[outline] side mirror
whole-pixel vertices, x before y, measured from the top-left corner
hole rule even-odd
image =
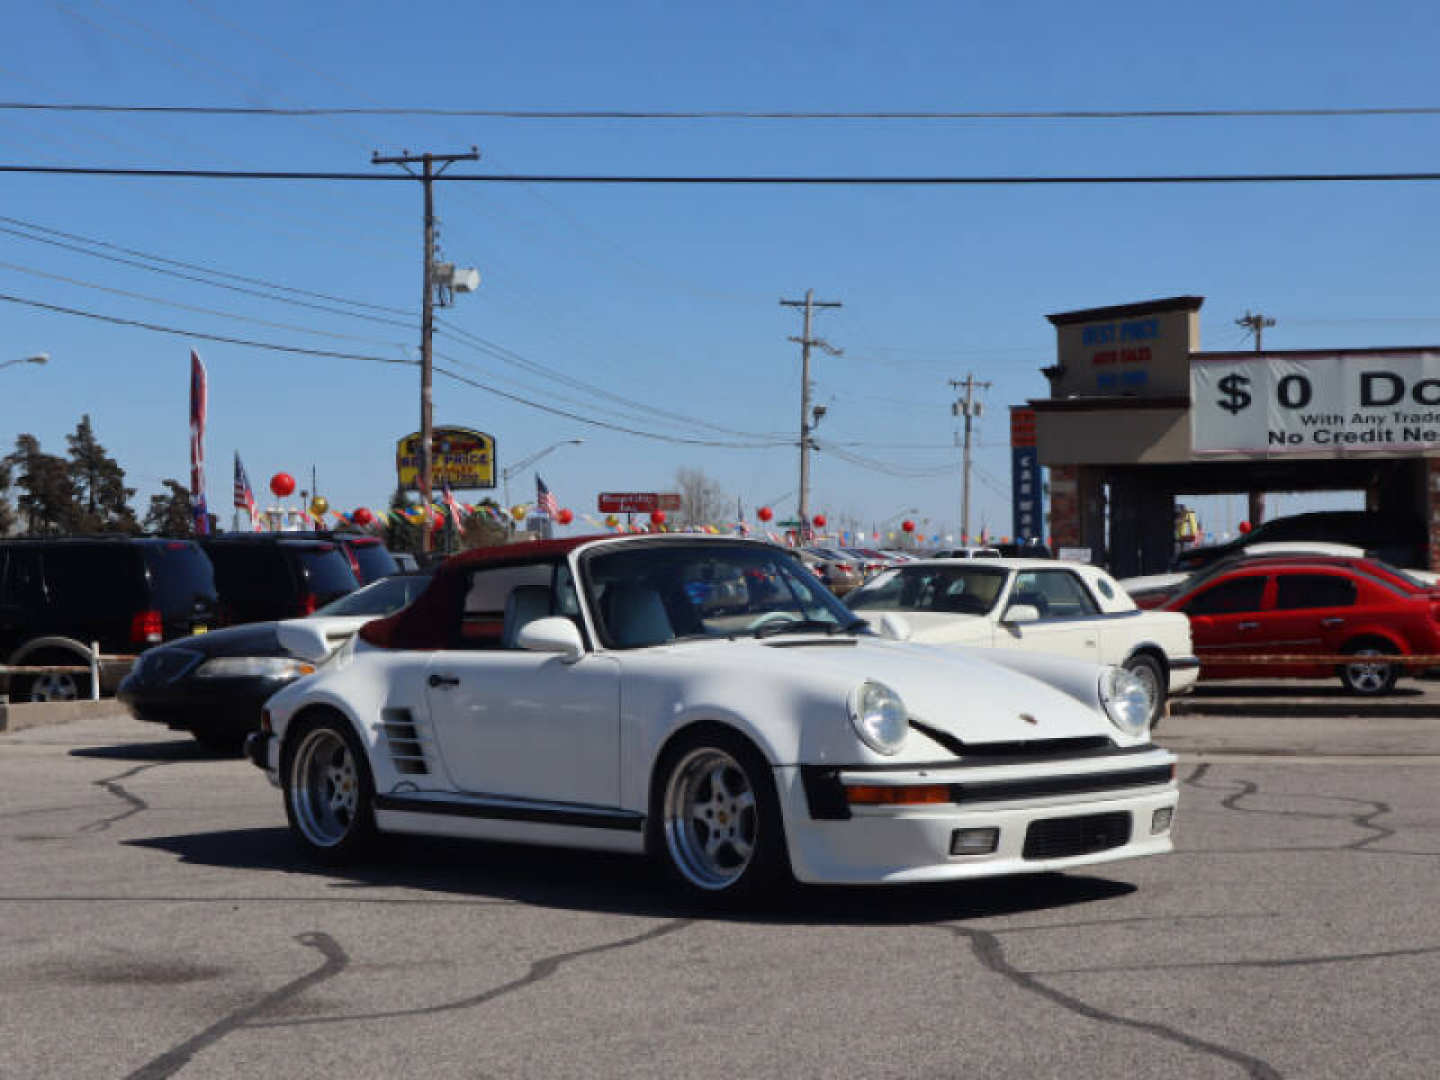
[[[1041,616],[1038,608],[1028,604],[1012,604],[1007,609],[1001,622],[1008,625],[1017,625],[1027,623],[1038,622]]]
[[[570,619],[562,616],[552,616],[533,620],[522,627],[516,640],[519,646],[525,650],[560,654],[563,660],[568,663],[579,659],[584,654],[584,646],[579,631]]]
[[[887,612],[881,616],[878,632],[880,636],[899,641],[909,640],[912,634],[912,629],[908,621],[903,616],[893,612]]]

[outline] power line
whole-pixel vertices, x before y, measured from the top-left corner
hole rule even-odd
[[[45,226],[32,222],[0,214],[0,220],[27,229],[135,256],[155,262],[194,270],[214,276],[261,286],[272,289],[372,310],[408,316],[413,314],[404,308],[373,304],[352,299],[281,284],[263,279],[233,273],[202,264],[184,261]]]
[[[1238,109],[1196,108],[1090,110],[892,110],[860,111],[803,110],[565,110],[456,108],[397,106],[312,107],[108,104],[102,103],[0,101],[0,111],[70,112],[267,117],[364,116],[376,117],[436,117],[529,120],[638,121],[663,120],[848,120],[877,121],[1032,120],[1087,120],[1259,118],[1392,117],[1440,115],[1440,106],[1331,107]]]
[[[793,186],[931,186],[1204,185],[1217,184],[1430,182],[1440,180],[1440,172],[1404,172],[1348,173],[1315,173],[1071,175],[784,175],[498,174],[447,174],[436,181],[455,183],[630,185]],[[0,173],[46,175],[107,176],[140,178],[364,182],[417,182],[409,175],[316,171],[248,170],[26,165],[0,164]]]
[[[374,361],[380,363],[414,365],[414,360],[284,345],[226,336],[118,317],[24,298],[0,292],[0,301],[156,332],[263,349],[273,351],[318,357]]]

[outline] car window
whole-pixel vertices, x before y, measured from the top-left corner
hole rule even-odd
[[[477,570],[468,575],[457,634],[452,636],[456,647],[463,649],[498,649],[502,647],[506,605],[512,591],[519,586],[539,586],[549,588],[554,570],[552,562],[516,564]]]
[[[318,609],[314,614],[339,616],[358,615],[389,615],[407,606],[428,586],[431,580],[430,575],[413,574],[387,577],[346,595]]]
[[[135,548],[127,545],[86,544],[82,545],[57,544],[44,552],[42,557],[46,588],[51,604],[69,611],[95,616],[127,615],[146,608],[147,602],[141,561]]]
[[[978,615],[987,613],[994,608],[1008,575],[1007,570],[956,560],[946,565],[901,567],[883,573],[845,598],[847,606],[854,610],[906,610]]]
[[[39,550],[16,546],[0,557],[4,559],[3,571],[0,575],[0,605],[34,610],[45,603],[45,598]]]
[[[299,560],[310,592],[319,597],[335,597],[354,591],[359,584],[347,558],[338,547],[329,544],[301,546],[298,550]]]
[[[1098,613],[1098,606],[1075,574],[1062,570],[1022,571],[1017,576],[1010,600],[1011,604],[1028,604],[1038,608],[1041,619],[1060,619],[1081,617]]]
[[[160,543],[145,544],[143,549],[152,605],[166,615],[188,615],[196,610],[197,603],[204,609],[212,608],[217,599],[215,577],[211,562],[194,542],[173,540]]]
[[[1218,583],[1193,597],[1184,608],[1186,613],[1192,615],[1237,613],[1258,611],[1261,606],[1266,580],[1265,576],[1249,576]]]
[[[350,542],[349,548],[359,568],[359,577],[361,581],[369,583],[396,573],[399,568],[398,563],[382,543],[375,542]]]
[[[1356,602],[1357,587],[1354,581],[1341,575],[1299,574],[1282,574],[1277,577],[1276,608],[1286,610],[1351,606]]]

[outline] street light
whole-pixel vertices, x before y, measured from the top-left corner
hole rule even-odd
[[[49,361],[49,353],[39,353],[28,356],[19,357],[6,361],[0,363],[0,368],[2,368],[21,363],[27,363],[39,365],[43,365]]]
[[[570,445],[580,445],[585,440],[578,438],[574,438],[555,442],[531,454],[508,468],[501,470],[504,498],[507,510],[510,505],[509,491],[508,486],[510,477],[531,465],[561,446]]]

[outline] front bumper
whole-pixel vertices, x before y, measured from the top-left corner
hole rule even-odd
[[[1174,780],[1119,788],[1111,781],[1118,762],[1099,758],[1080,766],[1019,766],[840,771],[840,783],[886,785],[947,783],[976,792],[975,799],[958,793],[961,802],[928,805],[847,807],[848,818],[817,817],[799,766],[778,767],[775,771],[792,868],[799,881],[814,883],[857,884],[921,883],[1062,870],[1172,851],[1171,829],[1179,792]],[[958,830],[998,829],[995,849],[985,854],[950,854]],[[1174,756],[1159,750],[1139,756],[1127,756],[1120,768],[1149,770],[1174,763]],[[1098,790],[1084,791],[1086,774],[1095,775]],[[1027,788],[1043,791],[1048,786],[1059,794],[1025,794]],[[1074,837],[1054,845],[1045,841],[1056,835]],[[1163,818],[1163,829],[1151,830]],[[987,798],[992,790],[1003,797]]]
[[[202,679],[186,676],[172,683],[157,685],[126,679],[120,686],[116,696],[137,720],[167,725],[170,729],[239,736],[259,728],[261,709],[268,698],[294,680],[290,678],[261,678],[257,677]]]

